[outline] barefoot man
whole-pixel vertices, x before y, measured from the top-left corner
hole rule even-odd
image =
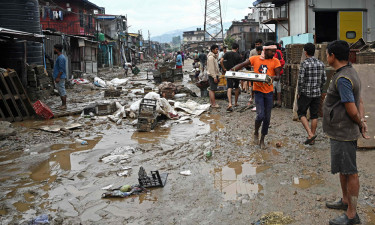
[[[270,124],[271,112],[273,105],[273,84],[270,85],[262,82],[253,82],[253,90],[254,92],[257,116],[255,120],[255,129],[253,139],[254,144],[259,144],[262,149],[266,148],[265,147],[265,137],[268,133],[268,129]],[[277,47],[274,43],[268,41],[263,48],[262,54],[257,56],[253,56],[248,60],[234,67],[233,70],[237,71],[251,64],[253,66],[255,73],[261,73],[266,74],[273,78],[277,82],[280,78],[281,65],[279,60],[274,57]],[[259,130],[262,125],[260,143],[259,140]]]

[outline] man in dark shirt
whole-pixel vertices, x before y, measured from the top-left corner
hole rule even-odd
[[[202,70],[203,72],[206,66],[207,60],[207,56],[204,52],[204,51],[203,49],[201,53],[200,53],[198,57],[200,61],[202,68]]]
[[[220,62],[224,72],[231,69],[242,62],[242,60],[241,56],[238,51],[239,50],[239,46],[237,43],[233,43],[232,46],[232,51],[225,53],[223,57]],[[239,95],[239,80],[235,79],[227,79],[227,86],[228,106],[227,111],[233,111],[232,104],[232,90],[234,87],[235,91],[235,106],[237,106],[238,99]]]

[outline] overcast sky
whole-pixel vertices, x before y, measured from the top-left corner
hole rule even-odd
[[[186,28],[193,26],[199,26],[203,27],[204,19],[204,0],[124,0],[89,0],[101,7],[105,7],[106,14],[123,15],[128,15],[128,25],[131,25],[128,32],[136,32],[141,28],[144,35],[149,29],[152,36],[156,36],[173,30]],[[226,22],[241,19],[251,11],[247,8],[252,5],[253,0],[221,0],[223,21]]]

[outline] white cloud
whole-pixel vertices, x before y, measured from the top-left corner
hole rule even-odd
[[[128,29],[132,32],[136,32],[141,29],[144,35],[149,29],[152,36],[160,35],[169,31],[194,26],[203,26],[204,20],[204,0],[132,0],[113,0],[109,1],[105,0],[89,0],[92,2],[106,9],[106,14],[123,15],[128,15],[128,24],[132,26]],[[242,19],[249,11],[248,7],[252,5],[253,0],[221,0],[223,22]]]

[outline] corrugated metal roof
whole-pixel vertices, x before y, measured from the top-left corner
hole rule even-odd
[[[93,3],[88,0],[81,0],[84,2],[98,9],[102,9],[104,7],[100,7]]]
[[[4,38],[14,38],[22,40],[32,41],[37,42],[43,42],[44,35],[37,34],[31,33],[15,30],[4,28],[0,27],[0,36],[2,36]]]

